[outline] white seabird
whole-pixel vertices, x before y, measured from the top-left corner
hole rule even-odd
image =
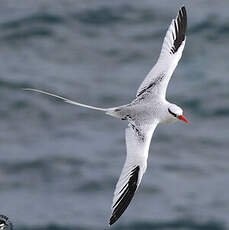
[[[167,101],[166,98],[166,92],[168,83],[182,55],[186,39],[187,16],[184,5],[179,11],[176,19],[173,19],[165,36],[160,55],[157,62],[140,86],[137,91],[136,98],[130,103],[126,105],[110,108],[101,108],[79,103],[57,95],[40,90],[34,89],[25,89],[49,95],[63,100],[68,103],[97,110],[103,111],[107,114],[128,121],[128,128],[126,128],[126,138],[127,154],[124,166],[114,192],[112,207],[112,213],[109,224],[111,225],[116,222],[126,209],[131,201],[141,181],[142,177],[146,170],[147,166],[147,161],[149,148],[152,136],[157,125],[163,123],[172,123],[176,121],[181,120],[188,123],[187,119],[183,116],[183,110],[178,106]]]

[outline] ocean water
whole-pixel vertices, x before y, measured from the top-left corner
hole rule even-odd
[[[225,0],[180,1],[120,0],[113,1],[101,0],[1,0],[0,9],[0,214],[8,215],[16,229],[35,230],[87,230],[108,229],[108,221],[111,213],[110,209],[114,188],[125,160],[125,151],[124,130],[127,124],[99,112],[73,106],[49,97],[23,91],[25,87],[38,88],[62,95],[92,105],[106,107],[120,105],[130,102],[135,96],[136,90],[157,59],[166,30],[180,7],[185,4],[188,16],[188,29],[186,46],[181,60],[170,82],[167,94],[168,100],[181,106],[190,123],[189,125],[179,122],[173,125],[157,127],[151,143],[147,170],[140,187],[129,207],[112,229],[121,230],[225,230],[229,228],[229,63],[228,45],[229,41],[229,2]]]

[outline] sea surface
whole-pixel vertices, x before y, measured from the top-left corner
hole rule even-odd
[[[138,87],[157,59],[166,30],[182,5],[186,6],[188,17],[188,26],[186,46],[181,60],[171,80],[167,93],[168,100],[181,106],[189,122],[189,126],[182,122],[157,128],[151,143],[147,170],[140,187],[129,207],[120,219],[111,228],[115,230],[224,230],[229,229],[229,16],[229,1],[204,0],[200,1],[166,0],[114,0],[1,0],[0,5],[0,214],[8,215],[16,230],[100,230],[110,229],[108,225],[113,192],[125,159],[125,150],[124,130],[128,123],[105,115],[98,111],[94,111],[67,104],[53,98],[21,90],[28,87],[41,89],[92,105],[104,107],[111,107],[128,103],[134,98]]]

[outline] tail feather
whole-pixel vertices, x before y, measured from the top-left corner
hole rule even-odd
[[[69,99],[58,95],[41,90],[30,88],[24,88],[24,90],[28,91],[32,91],[43,94],[51,96],[62,100],[67,103],[83,107],[91,109],[105,112],[106,114],[114,117],[123,119],[123,115],[125,117],[122,113],[122,109],[120,109],[126,106],[122,106],[107,108],[102,108],[93,106],[80,103]]]
[[[24,90],[28,91],[32,91],[47,95],[60,99],[67,103],[80,106],[83,107],[89,108],[90,109],[102,111],[107,112],[113,109],[114,108],[102,108],[88,105],[77,102],[66,98],[61,96],[57,95],[44,91],[36,89],[30,88],[25,88]]]

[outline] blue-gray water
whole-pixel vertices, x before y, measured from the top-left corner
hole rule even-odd
[[[112,228],[119,230],[224,230],[229,228],[229,58],[229,2],[225,0],[180,1],[124,0],[109,1],[105,0],[33,0],[2,0],[0,4],[0,214],[8,215],[17,229],[52,230],[88,230],[107,229],[113,191],[125,159],[124,130],[126,123],[104,115],[102,113],[68,105],[49,97],[23,91],[22,88],[29,87],[47,90],[89,104],[106,107],[124,104],[133,99],[137,88],[158,57],[165,32],[181,5],[186,4],[188,16],[188,36],[182,58],[171,80],[167,94],[169,100],[181,106],[191,125],[179,122],[173,125],[158,127],[152,140],[148,162],[148,168],[141,185],[129,208]]]

